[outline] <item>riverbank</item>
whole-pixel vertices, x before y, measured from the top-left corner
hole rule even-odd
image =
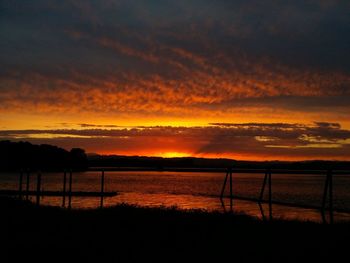
[[[325,225],[308,222],[277,220],[266,222],[245,215],[212,213],[199,210],[181,211],[175,209],[157,208],[144,208],[125,205],[120,205],[109,208],[90,210],[67,210],[56,207],[37,207],[33,204],[22,201],[0,197],[2,235],[5,241],[2,247],[5,251],[4,255],[8,262],[22,259],[39,261],[64,260],[94,261],[103,262],[111,261],[126,262],[139,262],[143,261],[160,262],[208,261],[215,262],[227,259],[233,261],[237,259],[241,262],[255,261],[266,262],[298,262],[308,259],[313,261],[329,259],[335,262],[343,256],[347,258],[347,249],[350,236],[350,224],[343,223],[332,225]]]

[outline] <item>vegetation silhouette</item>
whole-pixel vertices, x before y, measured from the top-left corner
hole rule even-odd
[[[221,158],[213,159],[207,158],[185,157],[166,158],[158,157],[134,156],[106,155],[99,155],[95,154],[93,155],[88,155],[89,165],[91,167],[140,167],[157,168],[161,170],[167,167],[176,168],[227,168],[250,169],[275,169],[298,170],[327,170],[331,169],[338,170],[350,170],[350,162],[346,161],[326,161],[322,160],[306,161],[243,161]]]
[[[63,169],[86,170],[88,166],[87,154],[85,154],[85,150],[78,148],[74,148],[69,151],[63,149],[56,146],[48,145],[49,144],[34,145],[28,142],[22,142],[0,141],[0,170],[5,171],[16,171],[21,169],[25,169],[47,171],[62,171]]]
[[[242,214],[222,213],[210,213],[200,210],[181,211],[174,208],[145,208],[126,205],[121,205],[109,208],[90,210],[69,210],[56,207],[38,207],[28,202],[0,197],[0,205],[3,213],[0,219],[1,225],[6,226],[3,230],[2,237],[4,241],[2,259],[8,257],[10,262],[14,262],[24,259],[28,262],[32,259],[36,262],[43,260],[89,262],[94,261],[103,262],[219,262],[223,260],[243,262],[326,262],[343,262],[348,256],[348,241],[350,237],[350,223],[339,223],[332,225],[326,225],[309,222],[291,221],[276,219],[272,221],[262,221]],[[42,255],[46,252],[49,257]]]
[[[308,161],[299,161],[295,162],[289,161],[243,161],[221,158],[216,159],[189,157],[166,158],[158,157],[134,156],[108,155],[86,154],[84,149],[78,148],[74,148],[69,151],[58,147],[46,144],[36,145],[26,142],[22,142],[0,141],[0,170],[4,171],[13,170],[17,171],[20,169],[40,169],[44,171],[61,171],[64,169],[70,169],[83,171],[90,167],[131,167],[154,168],[161,170],[171,167],[172,168],[230,168],[232,167],[240,169],[276,169],[299,170],[327,170],[331,169],[338,170],[350,170],[350,161],[324,161],[320,160]]]

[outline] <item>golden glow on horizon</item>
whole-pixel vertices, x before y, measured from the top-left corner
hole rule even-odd
[[[113,155],[134,156],[155,157],[170,158],[174,158],[191,157],[198,158],[221,159],[229,159],[241,161],[298,161],[315,160],[315,157],[311,156],[302,155],[298,156],[277,156],[279,157],[268,155],[269,154],[264,155],[248,154],[250,153],[245,154],[225,153],[215,154],[211,153],[199,154],[187,152],[170,152],[172,151],[161,153],[149,152],[141,151],[143,152],[133,153],[121,152],[101,151],[96,154],[109,155]],[[339,160],[339,158],[327,158],[323,160]],[[350,161],[350,158],[342,158],[342,160],[346,160]]]
[[[234,143],[231,149],[227,143],[209,150],[205,149],[206,145],[213,139],[210,127],[204,138],[190,138],[185,131],[183,135],[179,130],[174,133],[169,130],[161,136],[153,136],[157,133],[150,132],[138,133],[131,130],[131,136],[127,133],[118,133],[98,132],[98,130],[130,130],[138,126],[149,127],[159,126],[164,127],[207,127],[212,123],[296,123],[314,126],[314,121],[337,122],[345,129],[350,126],[350,121],[342,119],[333,119],[324,115],[316,117],[315,113],[305,115],[279,111],[277,115],[271,115],[257,111],[243,114],[230,112],[203,116],[200,112],[197,119],[192,116],[174,117],[157,116],[153,118],[147,115],[131,116],[119,116],[115,117],[98,115],[93,113],[71,114],[66,115],[41,113],[37,114],[12,113],[0,115],[0,130],[33,130],[27,134],[13,131],[12,139],[19,140],[25,140],[35,143],[46,143],[63,147],[69,150],[73,147],[82,147],[89,153],[135,156],[157,156],[166,158],[181,157],[226,158],[240,160],[254,160],[258,161],[271,160],[306,160],[319,159],[346,160],[350,159],[346,153],[349,143],[349,139],[328,140],[310,136],[298,138],[304,139],[304,143],[296,144],[286,140],[285,143],[271,134],[271,136],[262,134],[251,138],[256,142],[235,148]],[[68,130],[55,134],[50,134],[49,130]],[[97,129],[96,133],[86,131],[79,133],[79,131]],[[76,130],[76,133],[69,133],[69,129]],[[11,136],[6,136],[2,139],[11,139]],[[35,130],[42,130],[36,134]],[[262,149],[258,147],[265,147],[266,151]]]
[[[169,158],[182,157],[191,157],[191,154],[182,152],[165,152],[163,153],[159,153],[154,155],[157,156],[165,158]]]
[[[95,127],[83,127],[79,124],[91,124],[98,128],[111,128],[101,126],[119,126],[123,127],[150,126],[194,127],[197,126],[207,126],[211,123],[245,123],[249,122],[260,123],[285,123],[287,119],[289,123],[296,123],[307,124],[315,121],[334,122],[339,122],[344,129],[350,129],[350,119],[340,116],[335,116],[331,114],[320,116],[315,113],[299,113],[284,111],[279,111],[279,114],[270,114],[262,110],[255,109],[257,111],[246,113],[234,112],[230,112],[218,114],[199,114],[195,117],[191,116],[171,117],[155,117],[153,116],[147,117],[143,115],[123,116],[113,117],[91,113],[81,114],[43,114],[21,113],[7,112],[0,117],[0,130],[7,130],[50,129],[90,129]]]

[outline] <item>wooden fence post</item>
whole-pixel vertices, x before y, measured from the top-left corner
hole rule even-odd
[[[105,174],[103,169],[102,171],[101,178],[101,195],[100,204],[100,208],[104,207],[103,206],[104,190],[104,178]]]
[[[223,186],[221,191],[220,198],[222,199],[223,198],[226,185],[229,174],[229,170],[227,170],[225,177]]]
[[[70,170],[69,181],[69,190],[68,207],[70,210],[71,206],[72,190],[72,170]]]
[[[230,209],[232,213],[233,207],[233,195],[232,180],[232,170],[230,169],[229,173],[230,171]]]
[[[272,218],[272,181],[271,170],[269,169],[268,175],[269,191],[269,217],[271,221]]]
[[[29,190],[30,178],[30,174],[29,170],[27,170],[26,185],[26,200],[29,200]]]
[[[19,199],[22,199],[22,189],[23,175],[23,171],[21,168],[20,172],[19,181]]]
[[[41,192],[40,194],[41,188],[41,172],[39,171],[37,175],[37,184],[36,199],[36,203],[39,207],[40,203],[40,198]]]
[[[333,179],[332,181],[333,177],[332,172],[331,170],[328,171],[329,177],[329,212],[330,220],[330,224],[333,224]]]
[[[266,171],[265,174],[263,181],[263,184],[260,192],[259,201],[261,202],[263,199],[263,197],[265,189],[267,179],[268,175],[268,171]]]
[[[63,179],[63,187],[62,202],[62,207],[65,207],[66,191],[66,180],[67,174],[66,170],[64,170]]]

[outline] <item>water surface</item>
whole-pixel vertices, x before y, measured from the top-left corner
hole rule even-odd
[[[187,172],[143,172],[127,171],[129,172],[105,172],[105,191],[118,191],[118,196],[104,198],[104,206],[110,206],[122,203],[133,204],[143,206],[161,206],[170,207],[175,206],[181,209],[202,209],[210,211],[226,211],[230,209],[230,203],[227,199],[221,202],[219,198],[225,174],[221,173]],[[273,200],[302,204],[320,206],[323,194],[325,175],[286,175],[272,174],[272,192]],[[263,180],[263,174],[233,174],[233,191],[235,195],[247,197],[258,198]],[[350,176],[340,175],[335,175],[333,179],[334,191],[334,209],[350,209]],[[273,216],[293,219],[321,221],[322,217],[320,211],[313,209],[304,209],[277,205],[273,205]],[[100,191],[101,172],[83,172],[81,173],[73,173],[72,191]],[[268,215],[268,206],[264,203],[261,208],[257,203],[234,199],[233,204],[233,210],[243,212],[261,218]],[[42,190],[62,191],[63,187],[63,173],[44,173],[42,177]],[[100,204],[100,198],[72,197],[72,208],[97,208]],[[12,173],[0,174],[0,189],[18,189],[19,175]],[[40,202],[45,205],[62,206],[62,197],[43,197]],[[344,213],[335,213],[335,220],[345,220],[350,221],[350,214]],[[32,174],[30,178],[30,190],[36,190],[36,175]],[[25,185],[26,176],[22,180]]]

